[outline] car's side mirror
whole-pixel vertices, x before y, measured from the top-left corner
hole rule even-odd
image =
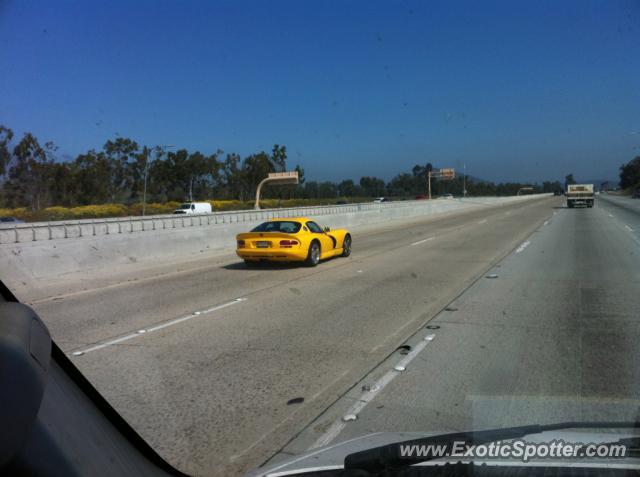
[[[328,226],[324,227],[324,232],[326,233],[330,232],[330,227],[326,227]]]

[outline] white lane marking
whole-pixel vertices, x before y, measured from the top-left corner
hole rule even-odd
[[[412,246],[418,245],[429,241],[434,239],[436,237],[431,237],[409,244]]]
[[[528,240],[524,242],[516,249],[516,253],[521,253],[524,249],[530,245],[530,241]]]
[[[484,220],[481,220],[477,223],[479,224],[483,224],[487,222],[487,219],[482,219]]]
[[[609,213],[608,216],[612,218],[615,217],[613,215]]]
[[[635,230],[629,226],[630,225],[624,224],[625,228],[629,231],[632,232]]]
[[[142,335],[184,322],[193,318],[219,310],[247,300],[246,298],[238,298],[228,302],[204,310],[193,312],[192,314],[177,318],[158,325],[149,327],[145,329],[141,329],[133,333],[103,342],[87,348],[75,351],[71,353],[74,356],[80,356],[90,352],[94,351],[138,337]]]
[[[333,448],[337,446],[342,446],[351,442],[355,441],[369,438],[383,433],[377,432],[354,438],[333,445],[323,450],[300,456],[292,460],[288,460],[284,463],[278,466],[271,469],[268,475],[270,477],[278,476],[291,475],[291,471],[286,471],[279,473],[273,473],[276,471],[286,466],[292,465],[302,460],[307,459],[319,453]],[[344,468],[343,464],[340,468]]]
[[[364,391],[357,401],[345,412],[344,417],[334,422],[321,437],[320,436],[308,450],[313,450],[328,445],[337,437],[347,424],[344,419],[354,420],[358,415],[366,406],[370,402],[397,376],[403,372],[395,370],[401,368],[404,370],[408,365],[435,337],[435,335],[431,335],[417,343],[411,351],[390,370],[386,373],[373,385],[366,391]]]
[[[549,221],[548,220],[544,220],[546,221],[543,223],[543,227],[544,226],[548,225]]]

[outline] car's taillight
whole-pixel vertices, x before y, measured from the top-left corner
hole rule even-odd
[[[298,241],[294,240],[281,240],[280,242],[280,246],[282,247],[289,248],[295,245],[298,245]]]
[[[244,248],[245,244],[245,241],[243,240],[237,240],[237,247],[240,248]]]

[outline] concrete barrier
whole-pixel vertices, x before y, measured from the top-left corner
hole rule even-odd
[[[376,211],[383,209],[403,209],[415,207],[416,200],[380,204],[367,203],[275,209],[217,212],[207,214],[163,215],[100,219],[90,219],[66,221],[39,222],[18,224],[7,226],[0,225],[0,244],[13,243],[21,243],[59,239],[81,238],[140,232],[154,232],[160,230],[215,226],[222,224],[256,222],[278,217],[309,216],[322,216],[357,212]]]
[[[336,228],[358,229],[363,226],[399,220],[506,204],[541,196],[523,196],[519,197],[458,199],[425,201],[412,201],[384,204],[352,204],[344,206],[311,207],[184,216],[159,216],[143,218],[112,219],[100,221],[79,221],[59,223],[22,224],[18,227],[1,230],[4,243],[0,243],[0,272],[3,278],[10,277],[27,285],[81,273],[87,276],[99,271],[103,273],[116,266],[130,264],[150,264],[185,259],[212,251],[235,250],[235,236],[270,218],[304,216],[315,217],[320,224]]]
[[[308,216],[314,217],[335,216],[366,212],[372,212],[382,215],[392,214],[399,217],[428,214],[433,210],[446,209],[454,204],[458,207],[462,204],[483,204],[502,203],[514,200],[522,200],[532,196],[502,198],[494,197],[466,199],[403,201],[384,203],[364,203],[261,210],[257,211],[252,210],[228,212],[217,212],[210,214],[137,216],[133,217],[24,223],[12,225],[0,225],[0,244],[10,244],[65,239],[86,238],[137,233],[137,232],[154,233],[160,230],[218,226],[222,224],[261,222],[272,218],[281,217]]]

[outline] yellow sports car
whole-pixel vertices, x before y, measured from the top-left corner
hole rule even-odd
[[[237,234],[237,255],[244,260],[247,265],[252,265],[262,261],[293,261],[304,262],[311,267],[318,264],[320,260],[336,256],[348,257],[351,252],[352,238],[348,231],[344,229],[331,230],[327,227],[323,228],[309,218],[299,217],[301,218],[291,218],[273,219],[256,227],[248,233]]]

